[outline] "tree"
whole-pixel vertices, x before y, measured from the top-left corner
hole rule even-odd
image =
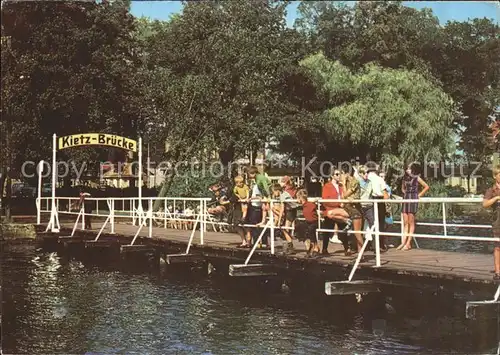
[[[2,134],[2,146],[7,146],[9,161],[2,160],[2,165],[18,174],[24,160],[28,157],[32,162],[50,156],[53,132],[59,136],[89,131],[98,131],[134,136],[141,130],[141,88],[136,69],[138,64],[133,51],[134,44],[131,35],[133,28],[133,19],[128,10],[129,3],[119,1],[98,3],[94,2],[9,2],[2,4],[2,36],[9,36],[11,45],[7,59],[2,56],[2,79],[2,116],[6,123],[11,125],[12,130],[9,141]],[[96,161],[107,158],[103,151],[88,148],[69,152],[74,161]],[[68,157],[64,150],[59,157]]]
[[[453,102],[439,87],[414,71],[387,69],[370,63],[359,72],[353,72],[338,62],[331,61],[321,53],[309,57],[302,61],[302,65],[308,70],[318,90],[326,99],[325,106],[316,113],[324,131],[325,145],[326,149],[322,152],[322,158],[339,161],[349,160],[357,155],[364,158],[368,156],[372,159],[388,162],[430,159],[438,159],[447,154],[453,149],[452,132],[449,127],[453,117]],[[302,145],[306,150],[310,142],[302,141]]]
[[[342,3],[320,2],[302,2],[299,6],[300,17],[296,22],[297,29],[307,35],[316,49],[323,51],[328,58],[339,61],[344,65],[354,70],[361,70],[365,64],[373,62],[385,67],[394,68],[415,69],[427,79],[437,83],[441,82],[443,90],[453,98],[457,108],[452,125],[460,140],[460,147],[470,159],[479,160],[489,156],[491,152],[484,143],[488,128],[495,109],[499,105],[500,61],[500,31],[498,25],[487,19],[475,19],[464,22],[451,21],[442,27],[430,9],[417,10],[404,6],[401,1],[388,1],[386,2],[358,2],[353,6],[348,6]]]
[[[427,58],[435,49],[440,29],[438,20],[429,9],[417,10],[402,5],[402,1],[388,1],[384,2],[357,2],[353,7],[342,2],[301,2],[298,9],[300,16],[296,22],[296,28],[303,32],[308,33],[317,50],[322,50],[328,58],[338,60],[344,65],[354,69],[361,69],[366,63],[375,62],[384,67],[413,69],[417,68],[422,71],[428,70]]]
[[[134,68],[137,64],[132,52],[133,44],[130,37],[134,21],[122,2],[105,2],[99,3],[7,3],[2,9],[3,27],[5,34],[11,37],[13,56],[16,62],[15,71],[6,72],[8,82],[6,90],[25,105],[24,114],[18,113],[13,116],[14,121],[25,119],[32,131],[30,135],[23,134],[22,146],[35,156],[47,156],[50,151],[52,134],[64,135],[94,130],[127,135],[134,134],[140,127],[140,93],[137,88]],[[30,138],[36,134],[41,141],[34,141]],[[15,105],[10,97],[5,105]],[[84,159],[90,159],[89,154],[82,153]],[[24,82],[19,79],[22,75]]]
[[[147,67],[152,83],[150,92],[156,112],[153,119],[157,137],[170,143],[170,157],[174,163],[180,159],[200,158],[201,151],[216,149],[219,153],[219,159],[225,166],[248,150],[264,146],[265,142],[280,135],[286,119],[301,109],[290,100],[290,93],[283,89],[291,84],[299,61],[306,53],[305,38],[295,31],[286,28],[284,16],[286,4],[273,4],[267,0],[249,3],[217,2],[189,2],[184,5],[183,13],[166,23],[154,22],[148,30],[152,35],[144,42],[147,49]]]
[[[443,48],[440,56],[436,56],[434,63],[438,77],[443,82],[445,90],[449,93],[458,104],[460,112],[454,123],[456,129],[460,136],[459,147],[464,150],[467,160],[483,161],[492,154],[492,147],[485,142],[489,132],[489,126],[498,114],[497,109],[500,103],[500,27],[487,19],[475,19],[465,22],[448,22],[443,30]]]
[[[207,84],[207,90],[203,90],[202,94],[208,104],[203,106],[203,115],[208,118],[213,126],[212,139],[219,151],[221,161],[226,164],[247,149],[256,146],[262,146],[269,138],[278,120],[285,114],[283,106],[280,85],[285,79],[287,70],[301,58],[300,37],[293,31],[286,29],[284,18],[285,4],[272,5],[267,0],[250,3],[216,2],[190,2],[185,4],[183,14],[173,20],[156,47],[163,52],[161,64],[170,69],[177,78],[192,77]]]

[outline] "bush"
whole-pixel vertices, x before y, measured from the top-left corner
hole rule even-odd
[[[446,185],[442,182],[429,182],[430,189],[425,197],[448,197],[459,198],[464,197],[467,193],[465,189],[459,186],[450,186]],[[418,215],[419,219],[442,219],[442,204],[434,203],[431,204],[427,203],[421,203],[419,206]],[[446,204],[446,214],[448,219],[461,216],[463,215],[463,209],[461,206],[457,205]]]

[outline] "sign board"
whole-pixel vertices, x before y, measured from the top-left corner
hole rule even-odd
[[[73,147],[93,145],[103,145],[123,149],[134,152],[138,151],[137,150],[137,141],[127,138],[115,135],[110,134],[96,133],[86,133],[82,134],[79,134],[61,137],[58,138],[58,149],[60,150]]]

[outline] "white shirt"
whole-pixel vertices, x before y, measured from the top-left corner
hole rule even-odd
[[[294,209],[299,207],[300,205],[299,203],[295,202],[285,202],[288,200],[293,200],[292,196],[286,191],[284,191],[280,194],[280,198],[279,198],[281,202],[286,203],[287,207],[290,209]]]
[[[257,185],[258,184],[254,184],[254,185],[251,192],[251,198],[257,197],[261,197],[262,196],[260,191]],[[261,202],[257,200],[255,200],[251,202],[251,205],[255,207],[261,207]]]
[[[386,191],[386,184],[384,180],[374,172],[370,172],[368,175],[368,179],[370,180],[372,187],[372,196],[375,197],[383,197],[384,195],[383,191]]]

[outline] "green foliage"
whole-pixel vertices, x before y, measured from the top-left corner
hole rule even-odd
[[[245,150],[261,146],[281,128],[282,120],[292,108],[282,88],[287,81],[288,73],[304,54],[305,42],[300,34],[285,28],[285,4],[273,5],[265,0],[256,3],[238,2],[189,2],[185,4],[183,13],[167,23],[156,24],[157,32],[148,39],[148,67],[152,69],[151,74],[157,84],[152,90],[158,112],[155,119],[163,123],[157,134],[175,144],[179,142],[181,146],[171,148],[175,153],[196,143],[197,147],[209,145],[221,152],[221,160],[226,163]]]
[[[88,2],[8,2],[2,5],[2,35],[11,39],[7,57],[2,56],[2,116],[13,125],[8,147],[12,154],[12,168],[19,168],[25,158],[36,160],[50,156],[53,132],[59,136],[90,131],[107,132],[135,137],[141,128],[141,86],[137,85],[137,59],[133,51],[135,44],[131,36],[134,26],[133,18],[128,11],[128,4],[120,1],[110,2],[104,1],[100,3]],[[97,160],[99,152],[91,148],[70,152],[73,160]],[[60,158],[66,157],[66,152],[61,152]]]
[[[464,197],[467,193],[465,189],[459,186],[449,186],[441,182],[430,182],[430,189],[425,197],[455,197],[459,198]],[[420,203],[418,209],[418,213],[417,217],[419,220],[426,219],[438,220],[442,219],[443,211],[442,204],[431,203]],[[464,212],[464,206],[456,205],[446,204],[446,215],[448,220],[463,216]]]
[[[192,169],[189,171],[183,171],[172,178],[172,181],[168,189],[166,196],[191,197],[211,197],[211,192],[209,191],[209,187],[220,181],[218,178],[207,174],[200,166],[198,169]]]
[[[306,58],[302,63],[313,77],[317,87],[328,99],[325,110],[320,114],[330,142],[346,146],[367,146],[364,156],[369,153],[388,161],[398,158],[404,161],[422,160],[425,156],[429,159],[439,159],[449,152],[452,146],[450,124],[452,120],[452,101],[440,88],[416,72],[412,71],[383,68],[374,64],[369,64],[362,70],[354,73],[340,63],[329,60],[321,53]]]
[[[417,71],[433,82],[441,82],[443,90],[454,99],[456,110],[452,126],[460,139],[459,144],[470,160],[482,160],[491,155],[492,147],[486,143],[485,138],[489,134],[488,126],[494,118],[499,119],[499,113],[495,111],[500,101],[500,27],[489,19],[474,19],[464,22],[450,21],[444,26],[440,26],[439,22],[430,9],[417,10],[404,6],[401,1],[372,2],[357,2],[352,7],[340,2],[314,2],[301,2],[298,9],[300,15],[295,24],[299,31],[307,35],[316,50],[322,50],[329,59],[336,60],[355,71],[362,70],[367,63],[374,62],[384,67],[412,69]]]

